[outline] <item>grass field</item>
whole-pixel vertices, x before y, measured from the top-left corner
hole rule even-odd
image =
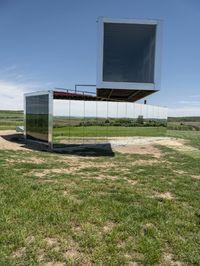
[[[79,265],[160,265],[200,265],[200,226],[200,131],[193,131],[165,130],[164,128],[138,127],[114,127],[110,130],[106,127],[89,126],[87,127],[70,127],[70,134],[75,137],[84,136],[100,137],[105,135],[115,136],[117,129],[125,136],[169,136],[184,139],[187,143],[185,150],[171,148],[164,146],[156,146],[157,154],[124,154],[117,152],[112,156],[74,156],[27,150],[20,151],[8,150],[0,150],[0,265],[43,265],[50,266]],[[14,129],[16,125],[22,125],[22,112],[0,112],[0,129]],[[69,136],[69,127],[55,128],[55,139],[59,140]]]
[[[188,131],[172,130],[168,130],[167,132],[167,136],[172,137],[185,139],[189,141],[190,145],[191,145],[198,148],[199,150],[200,148],[200,132],[198,131],[190,131],[186,130]]]
[[[200,233],[199,229],[200,217],[200,200],[199,196],[200,182],[200,163],[199,138],[192,132],[188,133],[171,131],[167,133],[188,138],[196,149],[193,157],[193,148],[186,153],[161,146],[157,147],[161,154],[157,159],[153,155],[125,154],[117,153],[111,157],[89,157],[73,156],[35,151],[22,151],[0,150],[0,204],[1,208],[0,223],[0,265],[114,265],[200,265]]]
[[[0,110],[0,130],[5,130],[14,129],[19,125],[23,125],[23,112],[21,111],[4,111]]]

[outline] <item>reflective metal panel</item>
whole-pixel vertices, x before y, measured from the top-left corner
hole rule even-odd
[[[49,140],[49,94],[44,94],[46,95],[40,95],[26,96],[26,107],[25,105],[26,111],[26,116],[25,120],[26,126],[26,139],[43,141],[44,142],[48,142]]]
[[[123,98],[130,102],[134,102],[156,91],[160,90],[161,50],[162,30],[162,23],[160,20],[128,19],[120,19],[102,18],[102,17],[98,19],[98,47],[97,70],[97,96],[112,99],[120,99],[118,92],[120,93]],[[131,95],[127,95],[130,91]]]

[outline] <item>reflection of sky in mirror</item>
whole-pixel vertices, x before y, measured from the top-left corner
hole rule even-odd
[[[106,117],[113,118],[136,118],[141,115],[145,118],[167,119],[167,108],[163,107],[148,105],[134,103],[116,102],[106,102],[82,101],[54,100],[54,116],[62,116],[83,117],[91,117],[108,118]]]

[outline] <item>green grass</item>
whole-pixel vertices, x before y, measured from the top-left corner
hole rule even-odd
[[[200,151],[194,159],[192,153],[187,155],[160,145],[161,157],[156,159],[151,155],[133,155],[116,153],[114,157],[91,157],[69,156],[50,153],[29,151],[0,151],[0,204],[1,208],[0,223],[0,265],[45,265],[45,263],[64,263],[59,265],[136,265],[130,263],[136,263],[140,265],[174,265],[179,262],[183,265],[200,265],[200,232],[199,228],[200,218],[200,200],[199,196],[200,182]],[[189,137],[182,131],[181,136],[190,140],[197,149],[199,146],[199,138],[190,133]],[[172,198],[164,198],[167,192]],[[174,132],[167,132],[171,136]]]
[[[0,130],[12,130],[16,128],[16,126],[21,125],[23,125],[23,111],[6,111],[0,110]]]
[[[190,121],[195,122],[200,122],[200,116],[188,116],[186,117],[168,117],[168,121],[171,122],[192,122]]]
[[[71,137],[83,137],[81,136],[90,137],[101,137],[108,136],[112,137],[119,136],[164,136],[166,133],[166,128],[164,127],[133,127],[113,126],[107,126],[109,127],[103,126],[89,126],[85,127],[69,127],[55,128],[54,131],[54,135],[55,139],[61,137],[61,138],[70,136]]]
[[[189,142],[189,144],[200,149],[200,132],[198,131],[186,131],[172,130],[168,130],[167,133],[168,136],[173,137],[185,139]]]

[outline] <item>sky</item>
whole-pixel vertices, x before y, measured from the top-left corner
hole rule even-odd
[[[7,109],[19,110],[23,108],[23,93],[32,91],[59,88],[74,89],[74,84],[96,84],[97,46],[97,25],[96,21],[99,16],[111,18],[136,18],[161,19],[163,23],[163,34],[161,80],[161,90],[151,96],[147,97],[147,103],[169,107],[168,116],[183,116],[200,115],[200,0],[72,0],[0,0],[0,110]]]

